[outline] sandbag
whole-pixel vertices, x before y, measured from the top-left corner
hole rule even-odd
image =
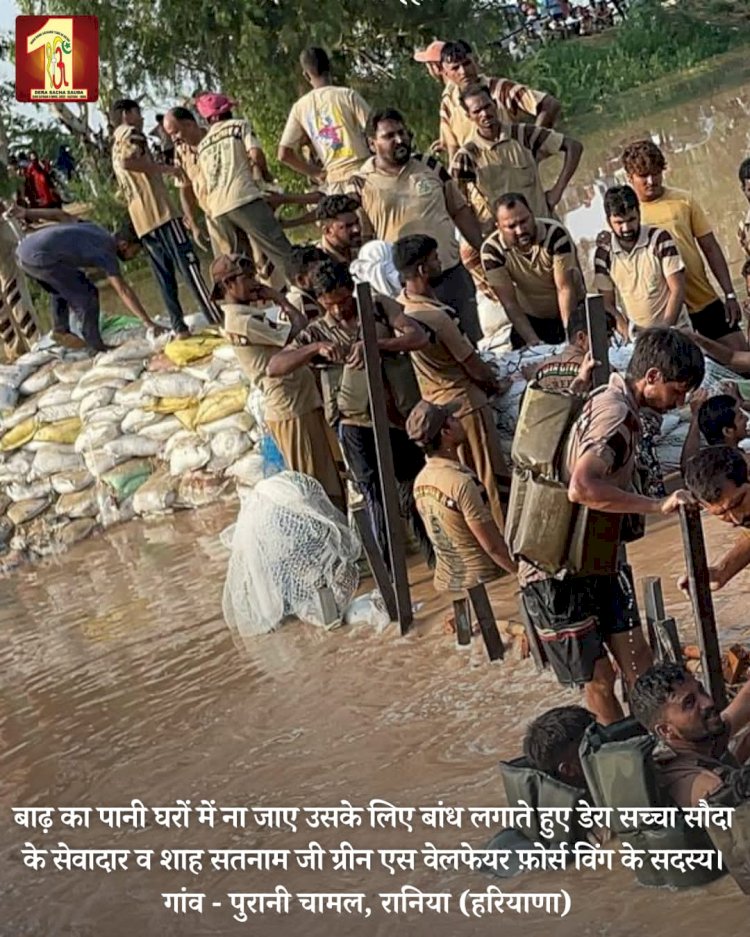
[[[171,341],[164,348],[163,352],[170,361],[181,367],[211,354],[218,348],[226,344],[226,340],[216,335],[208,333],[193,335],[187,339]]]
[[[218,383],[229,386],[234,384],[241,383],[247,384],[247,378],[242,370],[239,368],[226,367],[218,376],[216,380]]]
[[[34,417],[30,417],[17,425],[5,433],[0,440],[0,451],[11,451],[19,448],[29,442],[33,438],[37,428],[37,424]]]
[[[146,393],[143,388],[143,380],[138,380],[115,391],[114,400],[115,404],[131,407],[139,407],[143,408],[146,404],[150,404],[154,403],[156,398],[152,395]]]
[[[29,479],[43,478],[63,472],[78,471],[83,468],[83,459],[70,447],[64,450],[61,446],[40,448],[35,455],[29,473]]]
[[[37,402],[40,409],[42,408],[63,405],[71,402],[74,385],[56,383],[40,395]]]
[[[118,347],[101,354],[96,358],[96,368],[109,367],[116,364],[147,359],[154,353],[154,346],[147,338],[135,338],[127,341]]]
[[[223,469],[234,463],[250,448],[250,440],[246,433],[233,429],[226,429],[214,434],[210,440],[211,451],[216,458],[224,463]]]
[[[139,435],[146,438],[163,442],[170,439],[176,434],[183,431],[182,423],[174,415],[169,415],[157,420],[157,422],[142,427],[139,431]]]
[[[51,488],[49,480],[45,478],[41,478],[31,482],[24,482],[18,481],[10,483],[6,488],[7,497],[15,503],[32,499],[43,498],[50,494]]]
[[[21,394],[25,396],[42,392],[56,382],[56,378],[54,373],[55,361],[49,361],[37,370],[24,379],[18,388]]]
[[[152,465],[149,460],[141,458],[134,458],[126,461],[103,474],[102,479],[115,493],[120,502],[131,495],[145,482],[152,472]]]
[[[30,454],[25,452],[16,452],[8,456],[5,461],[0,462],[0,484],[4,484],[26,478],[30,470],[33,458]]]
[[[227,362],[212,357],[202,361],[198,361],[183,368],[184,373],[196,378],[206,384],[216,381],[220,374],[228,368]]]
[[[0,517],[0,546],[5,547],[10,543],[14,530],[14,526],[11,520],[6,517]],[[0,572],[5,572],[5,569],[0,569]]]
[[[111,388],[115,390],[122,388],[129,382],[126,380],[107,375],[96,375],[95,371],[91,371],[85,376],[88,380],[83,379],[75,386],[70,399],[79,401],[92,392],[98,389],[105,388]]]
[[[195,420],[196,425],[213,422],[242,411],[245,407],[248,395],[248,386],[243,384],[237,384],[220,392],[205,398],[200,402]]]
[[[98,516],[98,520],[102,527],[106,529],[116,524],[126,522],[132,519],[135,515],[132,496],[127,497],[118,503],[110,495],[102,503],[100,511]]]
[[[102,364],[98,361],[92,370],[82,376],[79,385],[84,387],[100,385],[103,380],[121,380],[127,383],[135,381],[143,371],[144,363],[143,358],[139,356],[141,360],[122,361],[109,364]]]
[[[179,372],[166,372],[162,373],[149,373],[143,380],[143,388],[146,393],[158,398],[172,398],[179,397],[183,398],[198,397],[202,389],[201,382],[195,378]]]
[[[128,458],[147,458],[156,455],[160,447],[159,441],[136,435],[125,435],[104,444],[104,450],[117,456],[124,456]]]
[[[63,550],[68,548],[81,541],[86,539],[93,533],[97,526],[95,521],[89,518],[73,519],[61,527],[56,532],[56,538],[60,546]]]
[[[128,407],[116,405],[110,405],[87,413],[86,420],[87,426],[93,423],[110,422],[114,422],[119,425],[129,411]]]
[[[212,503],[219,499],[227,490],[229,486],[229,482],[214,475],[199,471],[194,471],[183,475],[180,479],[178,489],[178,504],[188,507],[198,507]]]
[[[236,364],[237,362],[237,358],[232,345],[228,343],[227,344],[223,344],[215,348],[213,352],[213,356],[218,359]]]
[[[79,469],[58,473],[50,476],[50,483],[53,491],[58,494],[63,495],[81,491],[94,484],[94,478],[88,470],[84,469]]]
[[[62,384],[67,385],[75,385],[93,366],[93,359],[87,358],[79,361],[65,361],[55,364],[54,369],[55,378]]]
[[[5,414],[0,422],[0,434],[4,434],[29,418],[35,416],[38,409],[37,398],[33,398],[17,406],[11,413]]]
[[[43,425],[37,429],[34,435],[35,442],[48,442],[64,444],[73,444],[75,441],[81,429],[81,422],[78,416]]]
[[[177,480],[171,477],[167,470],[161,469],[153,475],[138,488],[133,497],[133,507],[136,514],[141,515],[146,515],[162,513],[168,511],[174,504],[177,499]]]
[[[7,384],[0,383],[0,412],[11,411],[16,405],[18,398],[18,390]]]
[[[211,451],[208,445],[201,440],[195,433],[191,438],[183,441],[172,450],[169,461],[171,474],[181,476],[187,472],[203,467],[210,459]]]
[[[13,542],[18,544],[22,543],[27,550],[42,557],[61,553],[90,535],[96,527],[96,522],[91,518],[85,518],[70,520],[66,517],[48,514],[36,518],[19,530]]]
[[[65,403],[57,404],[40,408],[37,412],[36,418],[38,423],[55,423],[61,421],[79,417],[79,404],[72,400]]]
[[[7,509],[13,501],[6,493],[0,492],[0,516],[4,515]]]
[[[184,428],[191,430],[195,429],[195,419],[197,414],[198,406],[197,402],[186,409],[175,410],[173,415],[175,416]]]
[[[111,387],[97,387],[80,400],[78,413],[83,420],[90,412],[106,407],[114,400],[115,389]]]
[[[42,513],[48,506],[50,502],[49,496],[41,497],[15,502],[8,509],[6,513],[8,518],[17,527]]]
[[[94,478],[100,478],[107,472],[113,469],[119,462],[124,461],[113,454],[102,449],[86,451],[83,455],[83,457],[86,468]]]
[[[18,357],[15,362],[16,366],[27,369],[27,375],[35,371],[51,360],[56,359],[56,354],[49,350],[40,350],[36,351],[29,351]]]
[[[18,390],[24,381],[36,370],[39,365],[31,365],[22,363],[20,358],[13,364],[0,364],[0,384],[5,384]]]
[[[168,460],[170,457],[174,448],[183,443],[194,439],[195,434],[190,431],[180,427],[170,438],[168,438],[164,447],[164,458]]]
[[[226,476],[233,478],[239,483],[248,487],[253,487],[264,478],[264,458],[260,452],[249,452],[232,465],[227,468],[225,472]]]
[[[198,426],[197,430],[201,436],[209,439],[218,433],[229,431],[234,431],[245,434],[255,425],[253,417],[247,411],[242,411],[220,419]]]
[[[159,414],[136,407],[123,420],[121,424],[122,433],[139,433],[141,429],[158,421],[160,418]]]
[[[117,438],[121,435],[119,426],[115,423],[101,422],[103,423],[89,423],[80,432],[74,444],[74,448],[77,453],[82,454],[88,451],[102,448],[107,443]]]
[[[99,511],[99,502],[96,489],[93,485],[81,491],[61,495],[56,502],[54,510],[57,515],[63,515],[73,518],[90,517],[95,518]]]

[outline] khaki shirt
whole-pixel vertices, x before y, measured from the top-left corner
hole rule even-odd
[[[600,292],[618,292],[625,313],[630,321],[641,328],[663,325],[670,296],[667,277],[684,270],[684,265],[674,242],[666,230],[642,225],[637,241],[630,251],[625,250],[617,238],[610,233],[607,244],[599,243],[594,254],[594,288]],[[676,323],[677,327],[691,329],[687,313],[683,307]]]
[[[406,235],[416,234],[429,235],[438,242],[438,254],[443,271],[454,268],[460,261],[453,216],[467,205],[466,200],[448,173],[435,158],[414,155],[395,177],[376,168],[374,158],[368,159],[357,174],[350,178],[348,190],[361,201],[362,226],[364,239],[373,236],[391,243]]]
[[[280,140],[280,145],[295,150],[305,141],[309,141],[325,171],[327,183],[343,182],[358,169],[370,155],[365,135],[365,127],[370,109],[366,102],[356,91],[346,87],[328,86],[310,91],[295,102],[289,115]]]
[[[129,125],[122,124],[114,131],[112,150],[112,163],[117,181],[127,201],[129,214],[135,231],[139,238],[162,226],[172,219],[182,215],[171,202],[163,176],[159,174],[152,175],[142,172],[126,170],[123,165],[123,161],[132,157],[151,157],[146,137],[141,130]]]
[[[175,145],[175,165],[182,170],[183,176],[177,178],[175,183],[178,188],[184,188],[191,187],[194,193],[199,206],[204,213],[208,213],[205,188],[205,184],[198,160],[198,146],[192,146],[183,141],[178,141]]]
[[[449,171],[459,184],[465,186],[472,206],[483,224],[493,221],[492,206],[499,197],[509,192],[517,192],[525,196],[535,216],[547,217],[550,211],[537,167],[540,161],[561,151],[565,140],[562,134],[530,124],[502,124],[498,137],[492,141],[480,135],[475,126],[472,135],[455,154]]]
[[[500,120],[504,123],[516,123],[526,115],[536,118],[540,104],[547,94],[505,78],[488,78],[480,75],[477,84],[489,87],[491,95],[498,108]],[[443,146],[450,150],[460,147],[472,136],[475,126],[464,109],[460,101],[460,89],[455,83],[449,83],[444,87],[440,104],[440,139]]]
[[[232,210],[263,197],[255,181],[249,156],[249,150],[261,147],[249,122],[240,118],[217,122],[211,125],[206,135],[197,147],[198,164],[205,183],[205,201],[207,213],[215,218]]]
[[[349,266],[351,260],[339,251],[338,251],[323,235],[317,245],[324,252],[336,263],[340,263]]]
[[[424,349],[410,353],[422,397],[429,402],[441,405],[454,401],[462,402],[461,409],[457,415],[462,416],[487,404],[488,397],[469,377],[462,365],[475,352],[475,348],[461,331],[451,308],[429,297],[411,295],[403,291],[397,299],[404,308],[404,312],[420,323],[429,336],[429,343]]]
[[[416,477],[414,484],[415,503],[434,548],[436,560],[434,582],[435,591],[460,592],[481,583],[497,579],[505,573],[484,551],[469,528],[467,521],[486,522],[492,519],[486,490],[471,469],[453,460],[428,456],[425,466]]]
[[[712,227],[704,212],[688,192],[667,187],[661,197],[653,201],[640,203],[642,223],[665,229],[672,236],[684,264],[686,277],[685,300],[689,313],[698,313],[718,298],[707,277],[702,254],[698,246],[696,239],[712,232]]]
[[[481,262],[489,284],[494,290],[503,285],[514,285],[519,303],[526,314],[540,318],[558,318],[560,314],[557,291],[554,276],[556,270],[577,272],[575,279],[580,301],[585,298],[585,291],[572,238],[567,230],[557,221],[547,218],[537,218],[536,238],[531,250],[524,252],[515,247],[507,247],[499,231],[492,232],[483,243],[481,250]]]
[[[563,351],[543,360],[541,364],[529,365],[523,372],[527,380],[535,380],[544,390],[566,392],[578,375],[584,356],[581,350],[574,346],[567,346]]]
[[[715,792],[722,783],[720,772],[736,763],[728,751],[728,727],[726,732],[711,742],[711,752],[702,754],[668,744],[662,740],[655,746],[653,758],[658,774],[659,785],[678,806],[684,808],[697,807],[700,801]]]

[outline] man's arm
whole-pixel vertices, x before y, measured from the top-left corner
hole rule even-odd
[[[720,343],[694,332],[691,336],[697,345],[710,357],[720,364],[742,375],[750,375],[750,352],[732,349]]]
[[[725,298],[734,292],[731,278],[724,254],[713,233],[710,232],[696,239],[713,274],[724,292],[727,318],[728,324],[732,325],[741,321],[741,309],[736,298]]]
[[[483,389],[491,394],[498,392],[498,379],[496,374],[492,368],[479,356],[477,352],[472,351],[472,353],[460,363],[463,368],[472,381]]]
[[[259,146],[251,146],[248,151],[248,156],[251,164],[257,166],[260,172],[262,179],[267,182],[273,182],[273,178],[268,168],[266,157],[263,149]]]
[[[40,221],[50,221],[64,223],[76,223],[86,220],[73,215],[61,209],[49,208],[24,208],[15,204],[8,210],[11,217],[15,217],[27,222]]]
[[[750,564],[750,536],[742,534],[737,539],[733,546],[719,561],[715,566],[709,566],[709,573],[710,587],[712,591],[717,591],[727,584],[730,580]],[[687,589],[687,576],[683,576],[677,583],[684,593]]]
[[[134,155],[122,159],[121,164],[122,168],[128,171],[137,172],[141,172],[147,175],[160,175],[177,176],[181,174],[181,170],[175,166],[159,163],[145,155],[138,156]]]
[[[571,269],[565,269],[557,264],[553,264],[553,275],[557,293],[559,310],[564,325],[566,328],[571,315],[577,306],[579,301],[577,291],[574,285],[574,271]]]
[[[106,278],[123,303],[132,313],[149,327],[157,327],[151,318],[147,314],[138,297],[121,275],[110,275]]]
[[[733,736],[746,727],[750,721],[750,682],[746,682],[726,708],[722,711],[721,716],[725,723],[729,726],[730,736]]]
[[[472,517],[465,517],[466,524],[480,546],[496,565],[512,574],[517,574],[517,565],[511,557],[506,544],[494,520],[490,519],[482,521]]]
[[[478,250],[481,248],[483,238],[480,224],[473,210],[468,204],[464,204],[460,209],[453,214],[451,216],[461,234],[472,247]]]
[[[610,290],[600,289],[603,300],[604,307],[606,312],[612,315],[616,323],[616,327],[618,332],[627,343],[630,337],[629,330],[629,321],[625,315],[617,308],[616,302],[616,298],[614,289]]]
[[[560,150],[564,153],[564,161],[558,179],[546,194],[546,198],[550,209],[554,209],[559,203],[570,180],[578,167],[583,151],[583,146],[578,140],[565,136]]]
[[[554,127],[560,116],[561,112],[561,103],[552,94],[546,94],[538,106],[535,123],[539,126],[549,128]]]
[[[518,300],[516,288],[507,272],[502,268],[489,272],[485,266],[485,270],[488,274],[488,281],[497,299],[502,305],[513,327],[528,346],[533,346],[541,343],[539,338],[536,334]]]
[[[701,406],[708,397],[707,390],[700,389],[691,394],[690,405],[691,415],[691,419],[688,432],[686,436],[680,458],[680,467],[682,475],[684,476],[687,463],[700,449],[700,431],[698,419],[698,414]]]
[[[197,220],[198,204],[192,185],[188,183],[179,187],[180,199],[184,222],[198,247],[204,250],[208,249],[204,239],[204,234]]]
[[[332,360],[341,360],[340,350],[336,346],[328,342],[319,341],[294,348],[285,348],[274,355],[267,364],[266,373],[269,377],[281,377],[289,374],[310,363],[314,358],[319,356]]]
[[[685,272],[682,270],[666,276],[666,281],[669,292],[669,298],[664,315],[664,325],[670,327],[676,324],[684,303],[685,291]]]
[[[402,307],[398,306],[398,310],[387,308],[386,313],[390,326],[396,334],[391,337],[378,339],[378,347],[380,351],[395,353],[419,351],[429,345],[429,337],[423,327],[414,319],[403,312]]]

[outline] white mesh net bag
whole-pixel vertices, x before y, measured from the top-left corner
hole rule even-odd
[[[231,550],[223,597],[224,618],[235,636],[248,637],[271,632],[289,615],[312,624],[324,625],[318,590],[328,586],[341,613],[347,607],[358,585],[356,562],[362,552],[358,534],[350,529],[344,516],[332,505],[319,482],[301,473],[285,471],[263,480],[244,496],[237,522],[224,533],[223,541]]]

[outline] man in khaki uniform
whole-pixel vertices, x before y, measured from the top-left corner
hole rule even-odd
[[[533,118],[537,124],[544,127],[553,127],[560,115],[560,104],[553,96],[530,88],[506,78],[489,78],[479,74],[470,44],[461,41],[445,43],[441,51],[441,69],[445,85],[440,104],[440,142],[451,160],[455,153],[472,135],[474,127],[459,99],[460,92],[470,84],[478,84],[487,86],[498,107],[500,118],[504,123],[516,123],[526,115]]]
[[[513,325],[511,340],[514,349],[542,343],[559,344],[565,340],[565,327],[573,310],[585,297],[585,290],[572,239],[566,229],[556,220],[534,217],[525,196],[514,191],[503,196],[496,203],[496,229],[483,243],[480,256],[486,278]]]
[[[441,275],[436,240],[424,235],[412,235],[395,242],[393,253],[394,263],[406,286],[398,299],[407,314],[415,319],[429,335],[431,341],[424,349],[412,352],[412,359],[422,397],[430,403],[442,405],[455,402],[460,404],[457,414],[467,437],[461,445],[461,460],[475,471],[485,487],[495,522],[501,531],[505,527],[497,481],[498,476],[507,478],[508,474],[501,452],[499,436],[488,401],[488,394],[493,395],[499,391],[497,379],[493,371],[481,358],[456,323],[452,310],[438,300],[432,284]]]
[[[221,303],[227,336],[234,346],[238,362],[253,384],[260,388],[264,396],[265,422],[289,469],[310,475],[319,481],[335,506],[345,511],[344,491],[330,445],[321,400],[313,374],[309,367],[302,367],[282,376],[269,376],[268,364],[308,323],[306,318],[275,291],[258,283],[252,261],[244,255],[220,255],[211,265],[214,298]],[[275,325],[266,318],[263,307],[270,302],[280,305],[292,325]],[[330,343],[321,343],[316,352],[323,358],[336,356],[336,347]]]
[[[322,198],[316,209],[316,215],[321,232],[320,248],[336,262],[344,264],[348,267],[355,258],[362,244],[361,226],[358,214],[359,203],[349,195],[329,195]]]
[[[496,199],[509,192],[521,192],[526,198],[533,213],[541,217],[549,217],[559,202],[580,161],[584,149],[578,141],[551,130],[529,124],[501,123],[497,105],[486,86],[468,85],[460,94],[460,102],[474,126],[472,135],[457,151],[451,163],[450,172],[468,198],[487,234],[494,221],[493,208]],[[538,164],[544,159],[559,152],[565,156],[557,182],[546,192],[540,178]]]
[[[436,591],[460,592],[517,571],[498,526],[493,519],[485,489],[471,469],[460,462],[459,448],[467,442],[463,425],[456,415],[461,405],[457,401],[441,406],[422,400],[413,409],[407,421],[406,430],[409,438],[426,452],[427,462],[414,481],[415,502],[433,546],[436,559],[434,585]]]
[[[399,111],[386,109],[371,113],[366,133],[374,154],[350,180],[350,192],[360,200],[363,239],[367,240],[373,237],[392,243],[409,234],[428,234],[437,240],[439,261],[443,272],[436,288],[437,297],[457,312],[463,330],[472,341],[477,342],[482,336],[477,314],[475,290],[471,277],[461,263],[455,232],[456,228],[477,251],[481,244],[481,229],[475,215],[449,174],[434,157],[411,154],[411,135]]]
[[[180,270],[209,321],[218,322],[220,317],[201,272],[200,265],[190,238],[179,214],[171,202],[162,175],[178,175],[180,170],[152,160],[143,128],[143,119],[138,102],[126,99],[115,101],[112,111],[112,118],[115,129],[112,148],[112,160],[116,178],[127,200],[129,214],[135,231],[147,253],[169,315],[172,328],[176,335],[182,337],[189,335],[178,293],[176,270]]]
[[[304,76],[313,88],[293,105],[279,143],[278,160],[323,187],[328,194],[342,193],[348,179],[370,155],[365,135],[365,128],[370,108],[361,96],[353,89],[332,85],[330,63],[327,53],[320,47],[312,47],[301,52],[300,61]],[[298,152],[304,142],[309,142],[319,162],[317,166],[303,159]]]

